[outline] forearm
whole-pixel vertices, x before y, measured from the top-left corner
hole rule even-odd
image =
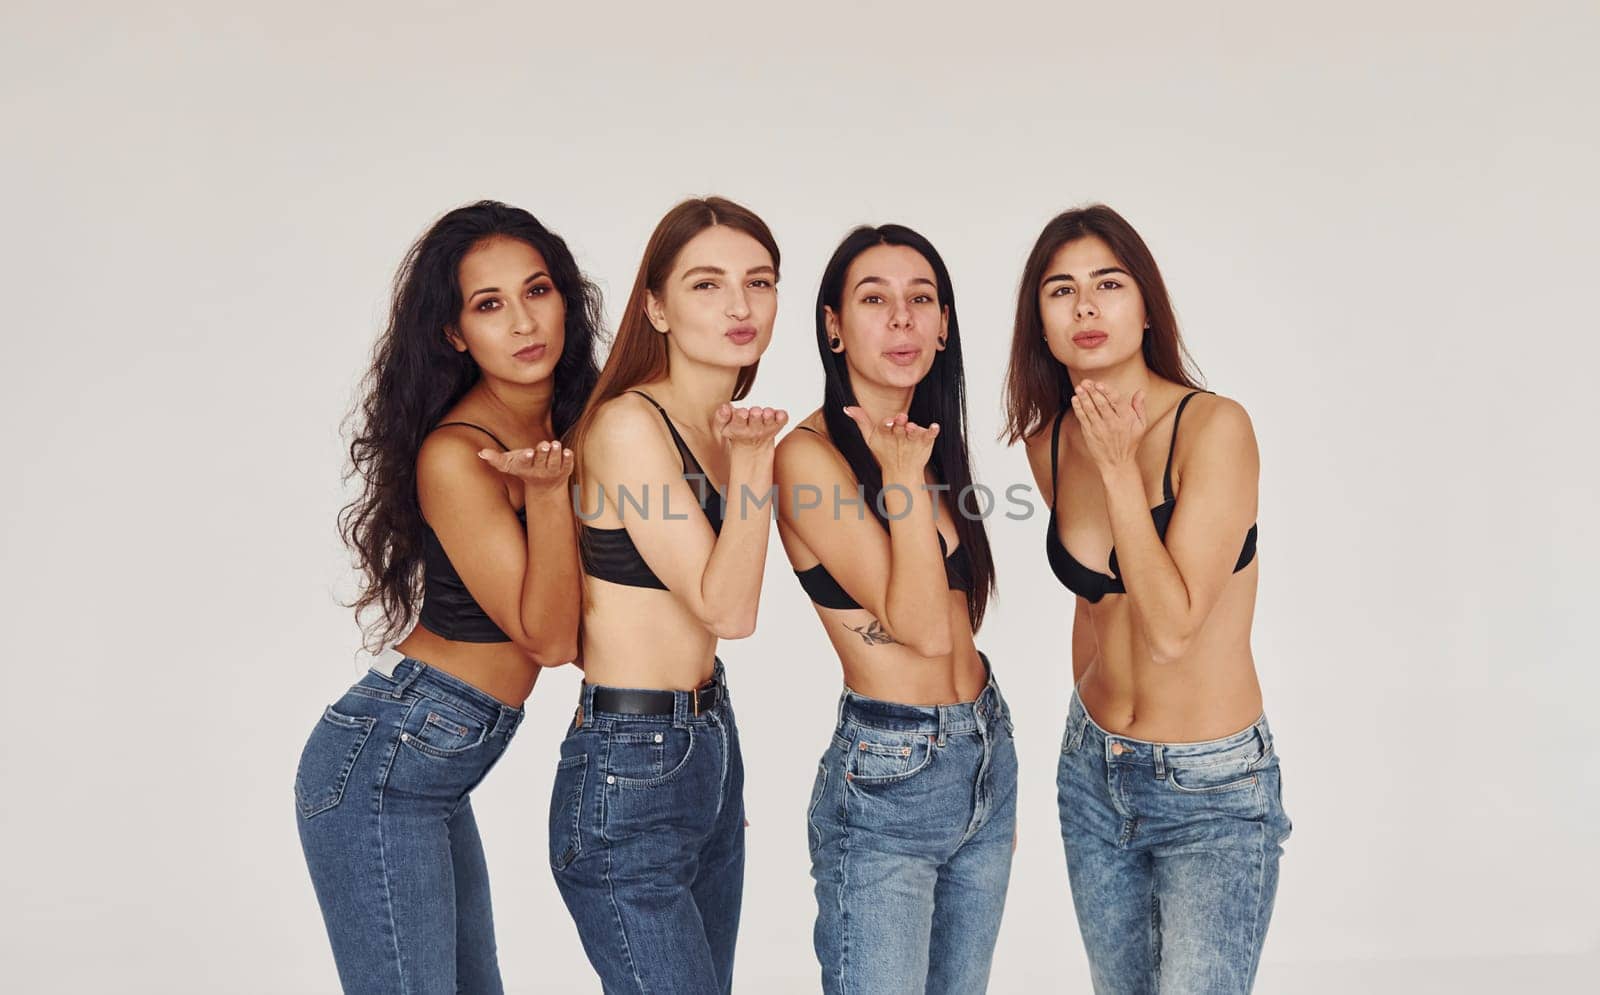
[[[530,651],[541,666],[558,666],[572,660],[577,654],[577,636],[580,610],[580,575],[577,542],[568,494],[564,487],[529,487],[524,488],[527,535],[526,561],[520,603],[520,620]]]
[[[1181,657],[1193,632],[1191,600],[1185,581],[1154,527],[1138,468],[1130,462],[1101,472],[1119,570],[1137,624],[1157,660],[1168,661]]]
[[[740,638],[754,630],[770,535],[770,521],[774,509],[773,480],[773,446],[769,443],[752,451],[736,450],[731,458],[723,524],[707,562],[701,585],[701,599],[706,609],[706,621],[720,638]]]
[[[882,493],[886,515],[890,520],[890,562],[882,622],[895,639],[926,656],[942,656],[950,652],[951,640],[945,578],[937,540],[937,521],[932,495],[918,475],[918,479],[885,479]]]

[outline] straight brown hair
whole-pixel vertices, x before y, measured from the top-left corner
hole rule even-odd
[[[581,461],[583,438],[601,405],[633,388],[668,374],[668,350],[665,336],[651,325],[646,314],[647,292],[660,296],[684,246],[701,232],[721,224],[757,240],[771,255],[775,284],[781,256],[778,247],[767,224],[752,211],[723,197],[688,199],[674,206],[660,221],[649,239],[634,283],[623,310],[610,352],[573,434]],[[740,369],[731,400],[742,400],[753,386],[759,361]]]
[[[1194,390],[1201,387],[1200,377],[1182,341],[1177,322],[1159,267],[1144,240],[1120,214],[1104,204],[1094,204],[1060,213],[1045,225],[1028,257],[1019,285],[1013,339],[1004,390],[1006,419],[1000,438],[1011,445],[1032,435],[1065,406],[1074,389],[1067,370],[1049,351],[1037,297],[1051,259],[1060,246],[1087,237],[1098,237],[1108,245],[1120,264],[1130,273],[1140,290],[1150,328],[1144,332],[1142,350],[1146,366],[1156,375]]]

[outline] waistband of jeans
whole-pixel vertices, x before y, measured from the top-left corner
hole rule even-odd
[[[1006,706],[990,669],[988,683],[973,701],[928,706],[903,704],[864,696],[845,686],[838,702],[837,726],[841,729],[850,721],[862,726],[889,731],[944,736],[974,733],[998,717]],[[987,657],[983,661],[988,669]]]
[[[370,669],[368,679],[375,678],[377,683],[368,685],[397,699],[402,698],[408,691],[446,702],[478,718],[490,727],[490,735],[511,736],[525,715],[524,708],[510,706],[457,677],[414,658],[406,657],[396,664],[391,674],[386,675],[377,669]]]
[[[708,681],[718,683],[721,689],[716,706],[709,710],[697,710],[694,691],[638,688],[629,688],[618,685],[606,685],[585,683],[581,686],[579,706],[585,724],[596,721],[659,723],[670,721],[675,725],[708,721],[711,715],[732,710],[723,661],[714,656],[713,672]],[[653,691],[672,694],[675,698],[673,715],[640,715],[601,711],[597,713],[593,704],[595,692],[601,689],[632,691]]]
[[[1222,738],[1198,742],[1160,743],[1111,733],[1099,725],[1088,712],[1074,687],[1068,714],[1069,733],[1078,737],[1092,738],[1110,759],[1125,763],[1146,763],[1156,766],[1191,759],[1204,758],[1227,753],[1258,742],[1263,754],[1273,749],[1273,738],[1264,713],[1246,728]]]

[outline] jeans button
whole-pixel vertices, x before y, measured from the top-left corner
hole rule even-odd
[[[1127,751],[1120,742],[1113,742],[1111,746],[1111,752],[1115,755],[1119,756]]]

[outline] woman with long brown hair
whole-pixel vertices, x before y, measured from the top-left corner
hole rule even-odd
[[[1273,904],[1281,844],[1292,828],[1281,803],[1279,768],[1251,653],[1250,638],[1259,569],[1255,523],[1259,459],[1250,420],[1239,403],[1202,390],[1191,373],[1165,286],[1151,252],[1131,225],[1108,207],[1097,205],[1061,214],[1046,225],[1027,260],[1020,286],[1007,386],[1007,441],[1025,441],[1035,480],[1052,503],[1046,545],[1051,570],[1076,599],[1070,650],[1075,684],[1058,770],[1059,808],[1072,891],[1097,993],[1247,992],[1251,987]]]
[[[682,202],[666,214],[649,240],[608,360],[577,430],[584,601],[581,654],[586,673],[578,708],[562,744],[550,810],[550,858],[559,888],[605,991],[729,992],[742,891],[744,856],[743,766],[718,641],[746,637],[754,630],[769,535],[774,441],[787,416],[777,409],[733,406],[747,395],[773,330],[780,251],[765,223],[745,207],[716,197]]]
[[[367,632],[371,649],[394,643],[404,658],[388,670],[375,667],[324,712],[304,747],[295,781],[300,836],[345,992],[501,991],[485,859],[469,795],[504,753],[541,669],[572,661],[577,650],[579,567],[567,481],[575,460],[560,438],[572,428],[597,378],[593,349],[601,319],[600,298],[563,241],[525,211],[486,200],[449,212],[415,243],[396,279],[392,312],[365,383],[351,458],[363,492],[341,515],[342,532],[365,575],[356,613],[377,611]]]

